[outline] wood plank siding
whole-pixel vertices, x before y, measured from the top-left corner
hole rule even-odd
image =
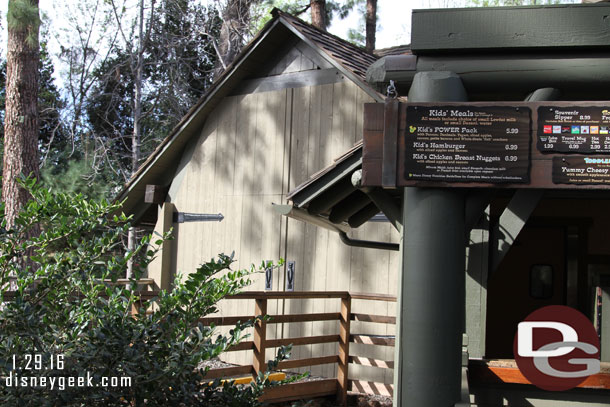
[[[286,203],[286,194],[313,174],[327,166],[362,138],[363,105],[374,100],[353,82],[338,76],[333,82],[279,89],[267,90],[260,79],[256,87],[253,81],[222,101],[205,122],[187,165],[171,187],[171,201],[177,212],[224,214],[223,222],[173,223],[175,238],[171,243],[172,273],[189,274],[201,263],[220,253],[236,253],[237,267],[247,267],[252,263],[282,258],[296,262],[295,290],[369,292],[396,295],[398,262],[398,253],[349,247],[341,243],[338,234],[278,215],[272,210],[272,203]],[[301,42],[277,62],[277,67],[265,68],[266,75],[274,77],[328,67],[309,53]],[[267,341],[283,337],[339,335],[337,321],[306,322],[275,324],[267,330]],[[269,300],[267,313],[272,314],[336,313],[340,311],[337,299]],[[398,242],[399,236],[389,223],[377,223],[363,226],[354,234],[354,238]],[[299,345],[292,350],[293,359],[337,355],[336,342]],[[394,316],[394,303],[374,303],[355,300],[351,311]],[[353,343],[352,354],[382,360],[393,360],[393,350]],[[354,375],[370,381],[392,383],[391,373],[361,365],[354,365]],[[253,302],[241,299],[224,302],[218,317],[252,313]],[[384,325],[352,320],[352,332],[364,331],[381,335],[393,335]],[[336,377],[335,363],[294,370],[310,370],[313,375]],[[273,274],[273,290],[285,290],[285,270],[281,269]],[[227,354],[222,358],[235,363],[250,363],[244,350]],[[256,275],[250,290],[264,290],[264,275]],[[159,271],[151,270],[150,275],[158,275]],[[265,356],[271,359],[272,351]]]

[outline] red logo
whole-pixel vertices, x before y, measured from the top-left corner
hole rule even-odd
[[[551,134],[552,132],[552,126],[550,125],[544,125],[543,128],[543,132],[546,134]]]
[[[576,387],[588,377],[600,371],[600,345],[598,336],[591,322],[580,312],[570,307],[553,305],[541,308],[528,315],[523,322],[519,323],[513,346],[515,360],[522,374],[533,384],[541,389],[553,391],[563,391]]]

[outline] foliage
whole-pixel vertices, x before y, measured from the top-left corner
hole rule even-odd
[[[110,179],[103,173],[90,172],[91,164],[84,159],[79,160],[73,159],[68,161],[63,166],[46,166],[41,169],[41,181],[44,186],[54,192],[70,194],[82,194],[84,198],[100,200],[109,195]],[[70,152],[65,152],[66,157]]]
[[[310,16],[305,14],[310,8],[311,0],[263,0],[253,5],[253,18],[252,22],[253,32],[258,32],[271,18],[271,9],[277,8],[285,12],[303,19],[306,21],[310,21]],[[346,17],[353,8],[365,0],[344,0],[340,1],[330,0],[326,0],[325,5],[326,18],[327,26],[330,26],[332,19],[336,16],[342,19]]]
[[[0,233],[0,283],[4,289],[0,294],[0,303],[8,298],[7,287],[11,274],[16,279],[12,284],[16,286],[13,300],[5,302],[0,312],[0,377],[45,377],[47,387],[0,386],[0,404],[4,406],[170,406],[256,406],[263,388],[270,385],[267,375],[261,374],[251,386],[236,387],[232,382],[223,383],[216,379],[210,386],[204,377],[206,369],[197,369],[201,361],[212,359],[244,338],[244,332],[254,321],[241,322],[226,335],[216,335],[214,328],[198,324],[198,319],[217,310],[217,302],[226,296],[237,293],[249,283],[249,277],[256,269],[231,271],[232,256],[222,255],[202,265],[184,280],[176,279],[174,291],[160,293],[154,305],[139,302],[135,280],[128,286],[106,284],[103,279],[114,280],[124,274],[129,260],[137,257],[135,278],[141,275],[155,253],[148,249],[149,237],[144,238],[131,253],[123,248],[123,237],[129,227],[127,217],[111,215],[119,210],[120,205],[87,200],[77,194],[52,193],[36,184],[32,179],[22,182],[33,198],[18,216],[12,229]],[[62,390],[60,377],[90,377],[93,387],[68,387],[65,380]],[[131,377],[131,384],[120,387],[102,387],[102,377]],[[29,252],[35,266],[21,267],[18,259]],[[26,370],[27,355],[40,355],[40,366],[32,359],[31,370]],[[41,232],[32,238],[28,230],[38,224]],[[283,349],[271,366],[289,355]],[[140,307],[138,315],[130,315],[133,306]],[[55,388],[49,386],[53,379]]]
[[[110,179],[114,186],[120,186],[129,179],[133,170],[132,153],[132,141],[136,119],[139,124],[140,138],[139,144],[140,160],[145,159],[172,130],[186,113],[200,98],[212,83],[212,74],[217,58],[213,43],[218,36],[221,22],[217,10],[205,7],[192,0],[162,0],[154,3],[152,8],[146,10],[144,38],[139,38],[131,20],[120,16],[112,22],[122,34],[119,40],[115,41],[105,58],[99,60],[89,72],[90,84],[87,95],[80,104],[86,127],[80,129],[81,136],[76,139],[83,145],[85,140],[91,140],[90,149],[95,151],[94,160],[91,164],[96,173],[106,172],[102,177]],[[135,110],[136,87],[139,80],[142,91],[140,99],[141,113]],[[142,61],[142,76],[140,80],[137,74],[138,61]],[[74,54],[85,52],[72,49]],[[80,67],[75,72],[82,71],[85,67]]]
[[[48,50],[48,33],[45,26],[41,32],[39,70],[38,104],[39,120],[39,152],[41,156],[42,166],[49,165],[65,170],[67,161],[65,152],[69,150],[71,146],[71,142],[64,125],[61,120],[60,113],[65,106],[65,102],[62,97],[53,77],[55,72],[52,60]]]
[[[7,16],[8,28],[12,30],[25,30],[27,33],[26,41],[29,47],[33,48],[38,46],[38,32],[41,21],[38,6],[33,4],[30,0],[9,0]]]

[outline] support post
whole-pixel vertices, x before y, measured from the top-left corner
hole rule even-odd
[[[341,405],[346,407],[347,403],[347,394],[349,381],[348,376],[349,354],[350,332],[351,308],[351,297],[349,295],[341,299],[341,308],[339,353],[338,374],[338,398]]]
[[[162,242],[159,255],[153,261],[149,267],[148,272],[149,277],[153,278],[159,289],[170,291],[173,282],[172,267],[172,246],[174,242],[170,239]],[[166,201],[159,210],[157,226],[155,227],[155,231],[161,234],[169,233],[173,226],[172,219],[175,206],[171,203]]]
[[[610,362],[610,287],[601,287],[602,302],[601,307],[602,312],[601,335],[601,339],[600,343],[601,347],[601,362]]]
[[[133,316],[133,317],[137,316],[139,312],[139,308],[141,305],[141,301],[138,297],[138,300],[132,304],[131,309],[131,316]]]
[[[257,375],[261,372],[265,372],[266,368],[266,321],[260,320],[254,325],[254,335],[253,340],[254,344],[253,357],[253,364],[254,374]],[[267,299],[265,298],[255,300],[255,316],[265,316],[267,313]]]
[[[402,272],[399,302],[398,341],[395,371],[394,405],[398,407],[452,407],[460,400],[462,363],[462,335],[464,331],[465,287],[465,200],[463,192],[456,189],[426,188],[409,187],[404,189],[403,200]],[[467,97],[460,78],[452,72],[421,72],[416,75],[409,94],[409,102],[465,101]]]

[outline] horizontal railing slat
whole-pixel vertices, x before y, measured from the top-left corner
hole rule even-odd
[[[374,315],[370,314],[352,313],[351,316],[351,320],[366,322],[371,322],[391,324],[396,324],[396,317],[392,316]]]
[[[358,380],[350,380],[351,387],[351,391],[359,393],[368,394],[380,395],[385,396],[393,396],[393,385],[375,382],[364,381]]]
[[[249,374],[253,374],[253,368],[250,364],[246,366],[239,366],[222,368],[212,369],[205,374],[204,379],[208,380],[212,380],[218,378],[224,378],[239,375]]]
[[[271,347],[275,347],[284,346],[292,344],[294,346],[323,343],[338,342],[340,339],[339,335],[324,335],[320,336],[303,337],[291,338],[273,339],[265,341],[265,345],[267,348]]]
[[[396,296],[389,295],[385,294],[380,294],[358,293],[350,293],[350,297],[353,299],[371,300],[376,301],[396,302],[397,300]]]
[[[268,324],[279,323],[302,322],[319,321],[340,320],[340,312],[334,313],[323,313],[301,314],[275,315],[271,315]]]
[[[226,317],[211,317],[199,318],[199,322],[207,326],[211,325],[212,323],[217,326],[234,325],[238,322],[245,322],[249,320],[254,319],[254,316],[230,316]]]
[[[248,291],[225,297],[229,299],[306,299],[329,298],[346,298],[350,296],[350,293],[346,291],[297,291],[291,292],[283,291],[285,292],[269,291]]]
[[[313,366],[325,364],[338,363],[339,361],[339,355],[330,355],[332,356],[315,357],[311,358],[290,360],[283,361],[278,363],[278,369],[289,369],[308,366]]]
[[[385,368],[394,369],[394,361],[386,361],[377,359],[355,356],[350,356],[349,363],[356,364],[364,366],[368,366],[381,368]]]
[[[350,335],[350,342],[365,344],[376,345],[391,346],[395,346],[395,337],[384,336],[376,335],[365,335],[359,334],[361,335]]]
[[[304,322],[319,321],[340,320],[340,313],[336,313],[325,313],[303,314],[273,315],[269,315],[270,318],[267,324],[281,323]],[[213,323],[217,326],[234,325],[238,322],[244,322],[252,319],[255,317],[251,315],[249,316],[236,316],[210,317],[200,318],[198,321],[207,326]]]
[[[245,350],[250,350],[254,349],[254,342],[252,341],[243,341],[233,346],[229,349],[226,351],[229,352]]]
[[[261,401],[271,400],[275,403],[306,398],[313,398],[336,394],[337,390],[337,379],[326,379],[324,380],[317,380],[313,381],[289,384],[266,389],[263,395],[258,399]]]
[[[144,291],[140,290],[140,291],[135,292],[136,298],[137,297],[141,300],[150,300],[158,296],[160,292],[159,290]],[[3,301],[10,301],[14,299],[16,292],[14,291],[3,291]],[[83,298],[82,294],[75,294],[73,298],[77,299],[78,298]],[[98,296],[101,298],[107,298],[106,294]]]

